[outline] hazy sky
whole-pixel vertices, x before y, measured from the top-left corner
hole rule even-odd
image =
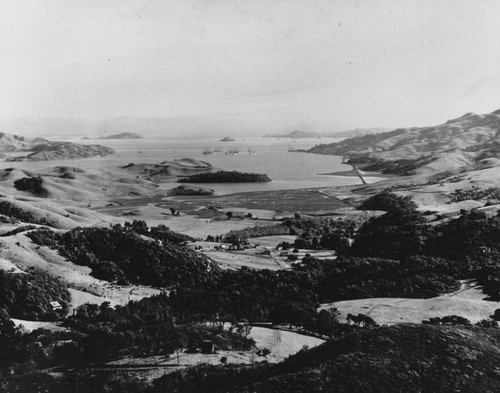
[[[496,0],[309,0],[224,0],[2,0],[0,4],[0,51],[1,55],[0,118],[52,116],[97,119],[119,116],[199,116],[247,121],[267,121],[277,127],[346,129],[356,127],[433,125],[470,111],[484,113],[500,109],[500,1]]]

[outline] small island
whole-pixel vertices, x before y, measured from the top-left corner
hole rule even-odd
[[[222,142],[233,142],[236,140],[228,136],[225,137],[220,140]]]
[[[100,139],[139,139],[143,138],[143,136],[139,134],[135,133],[127,132],[122,132],[124,133],[115,134],[99,138]]]
[[[270,182],[271,180],[266,174],[246,173],[235,171],[216,171],[218,172],[213,172],[196,174],[191,176],[180,178],[177,182],[186,183],[225,183],[248,182]]]

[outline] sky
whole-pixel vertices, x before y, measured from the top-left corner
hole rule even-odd
[[[500,1],[492,0],[141,0],[2,0],[0,4],[0,118],[57,117],[97,120],[115,117],[197,117],[253,124],[266,124],[275,129],[338,130],[367,127],[400,127],[438,124],[467,112],[488,113],[500,108]]]

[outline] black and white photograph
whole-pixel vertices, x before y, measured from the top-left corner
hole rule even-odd
[[[0,0],[0,393],[500,393],[500,2],[496,0]]]

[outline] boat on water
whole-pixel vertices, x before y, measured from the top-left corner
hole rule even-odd
[[[204,148],[203,150],[203,154],[205,155],[209,155],[214,153],[213,152],[211,148]]]
[[[240,153],[239,149],[235,148],[232,148],[225,152],[227,153],[224,154],[229,155],[227,154],[234,155],[238,155]]]
[[[248,154],[250,155],[255,154],[255,150],[251,148],[248,148]]]

